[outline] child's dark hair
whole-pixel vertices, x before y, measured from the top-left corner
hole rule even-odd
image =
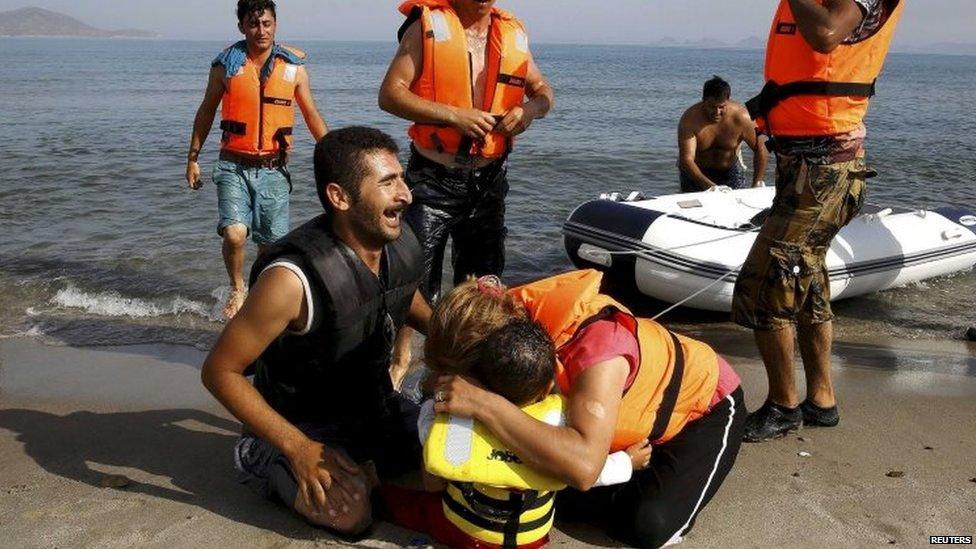
[[[512,320],[490,334],[482,344],[478,359],[471,374],[488,389],[518,405],[528,404],[539,398],[548,388],[555,374],[555,347],[550,337],[540,325],[532,320],[519,318]]]
[[[245,18],[253,14],[258,16],[266,10],[270,11],[272,17],[276,19],[276,6],[274,0],[238,0],[236,10],[238,21],[243,24]]]

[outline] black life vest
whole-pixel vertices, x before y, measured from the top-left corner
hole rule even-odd
[[[400,238],[384,246],[380,277],[376,276],[354,252],[333,234],[329,215],[321,215],[290,232],[255,262],[249,277],[252,285],[267,266],[278,260],[288,260],[298,265],[305,274],[310,286],[313,312],[311,329],[304,335],[284,333],[269,346],[252,366],[255,372],[254,385],[270,405],[292,423],[313,422],[358,429],[389,416],[393,389],[387,372],[395,334],[405,323],[412,299],[422,276],[423,261],[421,249],[412,231],[405,223]]]

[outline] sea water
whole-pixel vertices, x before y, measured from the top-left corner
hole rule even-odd
[[[220,328],[219,309],[228,289],[216,233],[216,195],[208,174],[218,151],[219,130],[213,130],[200,157],[205,187],[188,191],[184,180],[185,158],[193,118],[203,96],[209,64],[225,43],[147,40],[0,39],[5,66],[0,85],[0,230],[0,336],[30,335],[72,344],[185,343],[207,348]],[[557,108],[519,138],[510,160],[506,281],[522,282],[571,268],[562,244],[560,226],[575,206],[606,191],[641,190],[655,195],[678,191],[676,125],[681,113],[699,98],[702,83],[716,73],[732,83],[734,100],[744,101],[761,87],[763,52],[754,50],[576,46],[535,44],[536,62],[557,92]],[[869,183],[869,202],[920,209],[948,205],[976,208],[972,188],[976,162],[972,144],[976,130],[976,57],[891,54],[867,119],[869,164],[881,173]],[[976,322],[976,274],[964,273],[835,304],[838,332],[922,339],[961,338],[965,327]],[[406,123],[377,109],[377,89],[396,46],[392,43],[295,42],[309,53],[309,70],[315,100],[331,128],[363,123],[390,132],[406,148]],[[292,227],[320,212],[311,171],[312,142],[299,115],[291,164],[294,180]],[[678,328],[699,332],[728,327],[728,316],[684,310],[663,319]],[[649,313],[662,304],[648,302]]]

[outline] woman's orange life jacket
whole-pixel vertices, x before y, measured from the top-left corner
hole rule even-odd
[[[610,451],[619,451],[649,437],[654,444],[668,441],[681,432],[685,425],[707,413],[718,382],[717,354],[706,344],[670,332],[654,321],[635,317],[623,306],[608,296],[598,293],[603,274],[593,269],[565,273],[509,290],[513,296],[527,308],[530,317],[544,327],[553,339],[557,350],[572,341],[581,328],[594,318],[612,317],[633,332],[638,339],[640,360],[636,376],[632,384],[623,394]],[[565,366],[557,361],[556,381],[563,395],[573,395]]]
[[[449,0],[408,0],[398,8],[408,19],[402,30],[418,19],[422,22],[423,64],[421,73],[411,86],[411,92],[424,99],[459,108],[477,108],[495,115],[497,119],[523,102],[530,56],[527,36],[521,22],[509,12],[492,7],[485,63],[486,83],[482,105],[473,105],[473,81],[465,31]],[[479,156],[490,159],[502,157],[510,151],[512,139],[492,131],[480,142],[465,138],[456,128],[440,125],[416,123],[409,128],[408,134],[417,146],[462,157]]]
[[[261,77],[262,67],[247,60],[236,74],[225,76],[225,91],[222,101],[220,127],[223,131],[222,149],[246,156],[264,156],[274,154],[282,154],[290,148],[294,121],[294,102],[299,66],[273,54],[270,62],[274,64],[269,76],[263,84]],[[281,46],[303,60],[306,54],[295,48]]]
[[[772,23],[768,40],[765,67],[766,87],[763,91],[780,85],[778,98],[767,106],[759,127],[774,136],[815,136],[845,134],[860,127],[867,112],[869,99],[874,93],[874,84],[881,71],[896,27],[903,11],[904,1],[894,0],[887,3],[895,6],[878,30],[869,37],[851,44],[842,43],[829,53],[818,53],[801,35],[788,0],[781,0]]]

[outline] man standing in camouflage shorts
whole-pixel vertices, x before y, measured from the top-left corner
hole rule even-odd
[[[736,281],[732,309],[732,320],[753,330],[767,372],[770,390],[765,404],[747,418],[744,441],[757,442],[781,437],[801,426],[835,426],[839,416],[830,375],[832,332],[829,277],[825,265],[826,252],[837,232],[861,210],[867,177],[873,175],[864,162],[864,116],[905,1],[901,0],[781,0],[772,25],[767,47],[765,88],[747,104],[777,155],[776,194],[771,211]],[[806,377],[806,399],[799,404],[794,377],[794,339],[798,340]]]

